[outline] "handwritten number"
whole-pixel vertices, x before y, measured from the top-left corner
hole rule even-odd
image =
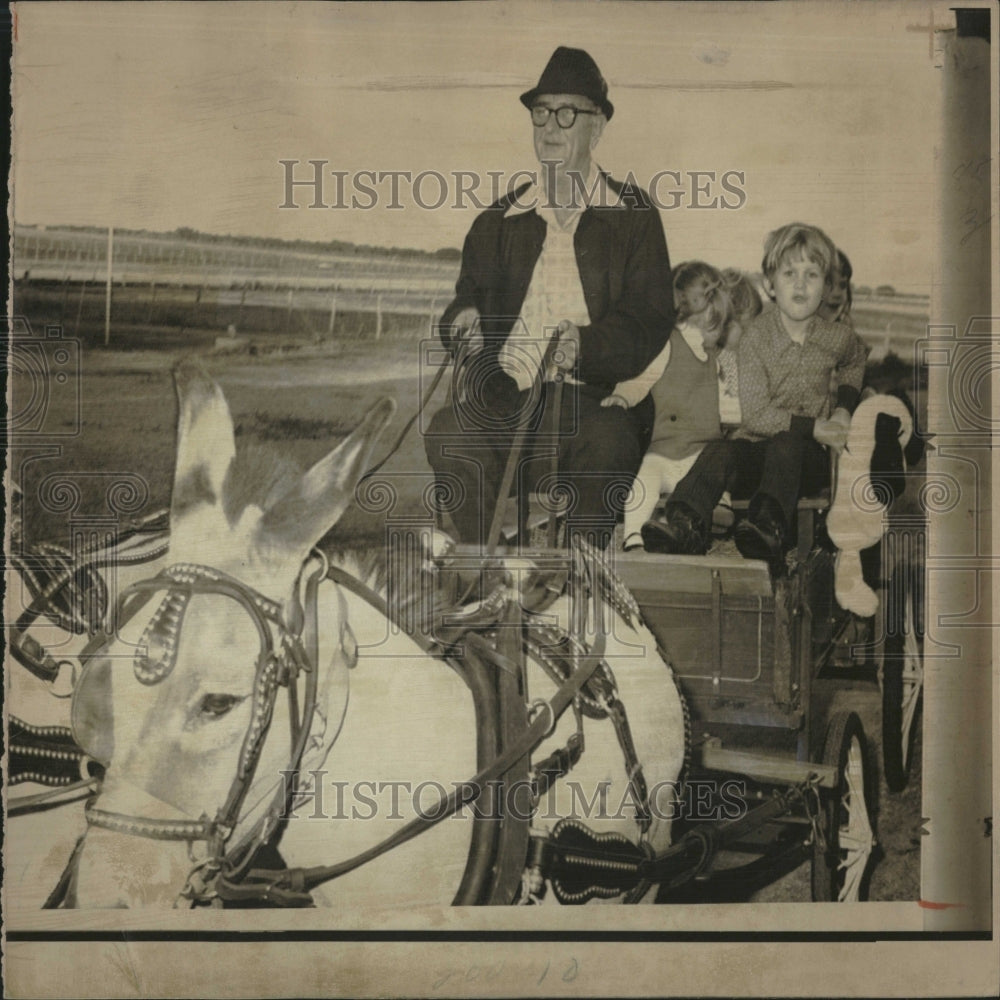
[[[967,229],[958,244],[963,247],[969,239],[980,229],[989,224],[993,216],[988,214],[982,219],[978,209],[974,208],[968,208],[962,215],[962,223]]]
[[[991,162],[991,156],[984,156],[977,161],[973,160],[964,161],[954,168],[953,173],[953,177],[958,178],[965,176],[970,176],[976,179],[980,178],[984,171],[988,169]]]
[[[494,980],[498,978],[504,969],[506,963],[502,961],[494,966],[485,966],[471,965],[464,970],[464,979],[467,983],[483,979]],[[579,964],[576,958],[572,956],[564,969],[561,976],[562,981],[567,983],[575,981],[579,974]],[[456,975],[463,976],[463,970],[453,970],[442,973],[431,985],[432,990],[438,990]],[[535,984],[540,986],[546,978],[551,966],[551,960],[548,960]]]

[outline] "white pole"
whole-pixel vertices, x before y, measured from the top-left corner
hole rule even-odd
[[[108,347],[110,336],[110,322],[112,287],[113,232],[113,226],[109,226],[108,231],[107,258],[106,295],[104,345]]]
[[[332,338],[333,337],[337,308],[337,297],[335,293],[331,299],[329,323],[328,324],[328,337]]]

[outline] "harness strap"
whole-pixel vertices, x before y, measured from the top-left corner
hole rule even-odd
[[[318,590],[320,584],[327,576],[330,567],[324,556],[322,570],[307,578],[306,587],[302,641],[306,654],[306,661],[312,668],[306,670],[306,687],[301,714],[297,714],[297,702],[291,697],[295,687],[295,677],[288,678],[289,708],[293,730],[296,735],[291,754],[289,769],[293,772],[292,780],[284,782],[282,790],[277,793],[270,807],[244,838],[230,852],[226,860],[226,874],[234,878],[251,865],[261,852],[269,850],[277,852],[277,844],[283,834],[298,785],[298,779],[301,763],[312,728],[312,717],[316,707],[319,669]],[[243,860],[237,864],[232,861],[242,855]]]
[[[633,795],[637,812],[636,819],[640,829],[644,832],[648,831],[652,821],[648,799],[648,789],[641,763],[639,760],[631,732],[624,703],[617,697],[608,705],[608,714],[614,727],[619,744],[625,758],[629,785]]]
[[[100,780],[96,778],[89,778],[56,787],[46,792],[14,798],[8,796],[6,812],[8,818],[39,812],[80,801],[89,797],[99,790]]]
[[[619,697],[613,673],[609,665],[602,662],[586,685],[582,688],[577,700],[584,714],[593,719],[610,719],[623,755],[630,788],[637,808],[637,822],[643,831],[647,831],[652,821],[648,800],[648,788],[632,735],[625,706]],[[567,667],[565,658],[552,653],[548,647],[555,644],[561,638],[565,643],[570,637],[560,637],[553,629],[540,628],[538,635],[528,635],[534,658],[557,685],[565,679]]]
[[[69,895],[69,891],[77,872],[80,858],[86,839],[86,833],[78,838],[61,876],[53,889],[42,905],[42,909],[58,909],[66,902]]]
[[[396,440],[382,459],[366,471],[360,478],[359,483],[372,476],[381,469],[398,450],[415,422],[421,415],[429,403],[448,366],[446,364],[439,367],[416,411],[402,428]]]
[[[585,746],[583,733],[578,718],[578,730],[571,735],[563,747],[558,748],[532,768],[534,778],[533,787],[535,798],[539,799],[544,796],[556,781],[568,774],[577,763],[582,755]]]
[[[528,430],[531,412],[521,414],[513,443],[508,455],[499,491],[485,551],[488,556],[493,554],[497,547],[508,504],[515,473],[519,464]],[[558,327],[550,337],[539,368],[535,373],[531,389],[540,384],[543,374],[548,368],[559,340],[560,333]]]
[[[29,557],[12,554],[9,561],[19,572],[32,594],[32,599],[11,628],[8,643],[13,658],[41,680],[52,683],[58,678],[61,664],[36,640],[27,634],[27,629],[42,615],[52,616],[66,632],[80,627],[95,633],[106,616],[107,589],[98,567],[105,564],[122,565],[150,562],[164,554],[168,548],[161,530],[148,537],[143,533],[146,526],[163,518],[166,512],[158,511],[142,520],[109,547],[98,546],[84,549],[79,560],[74,562],[74,553],[50,543],[39,546]],[[53,574],[46,585],[31,562],[37,557],[53,565],[44,567]],[[89,602],[95,611],[93,617],[85,614],[78,591],[82,588],[94,590]],[[65,609],[58,608],[57,599],[64,600]]]
[[[552,411],[552,440],[556,442],[560,441],[562,400],[564,381],[560,376],[555,382]],[[547,545],[550,549],[556,548],[558,521],[557,513],[555,509],[550,509],[546,535]],[[555,482],[558,475],[559,455],[558,445],[555,446],[551,460],[551,473]]]

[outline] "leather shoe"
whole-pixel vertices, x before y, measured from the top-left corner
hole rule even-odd
[[[641,532],[645,547],[648,552],[687,555],[703,555],[707,550],[704,527],[695,512],[682,508],[668,509],[665,523],[650,521],[643,525]]]
[[[750,518],[737,525],[733,536],[737,549],[744,558],[763,560],[775,565],[782,562],[786,548],[786,537],[783,514],[777,502],[768,497],[764,497],[755,512]]]

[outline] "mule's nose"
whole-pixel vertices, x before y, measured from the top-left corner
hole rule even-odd
[[[147,906],[172,908],[185,885],[191,868],[183,841],[174,843],[126,835],[91,827],[88,831],[70,887],[70,892],[78,908],[128,909]]]

